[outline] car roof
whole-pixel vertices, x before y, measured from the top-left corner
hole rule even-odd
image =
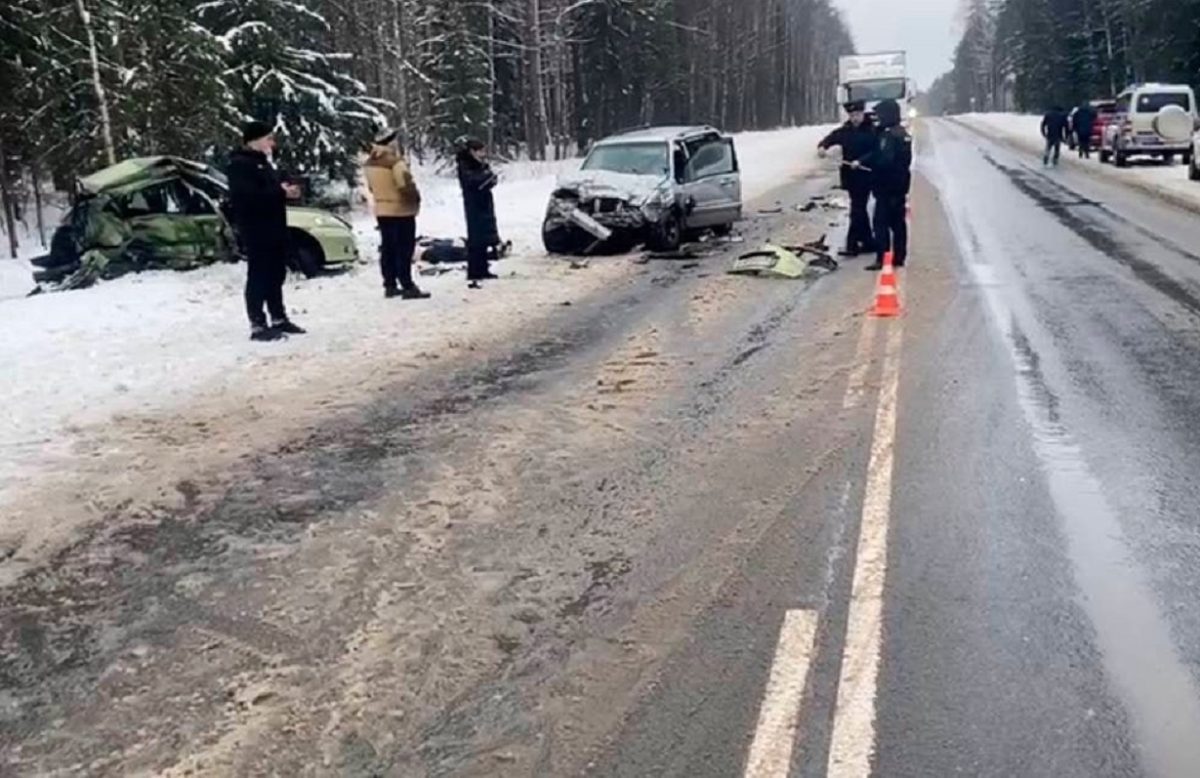
[[[95,195],[105,192],[142,183],[150,185],[175,176],[197,176],[223,183],[223,179],[218,171],[202,163],[177,157],[163,156],[130,158],[81,178],[79,182],[80,193],[87,195]]]
[[[1172,93],[1192,93],[1193,91],[1189,85],[1183,84],[1143,83],[1132,85],[1127,88],[1123,94],[1130,94],[1138,92],[1149,91]]]
[[[620,132],[602,139],[596,145],[605,145],[632,142],[648,142],[657,141],[666,142],[696,136],[710,134],[721,134],[715,128],[706,125],[686,126],[643,127]]]

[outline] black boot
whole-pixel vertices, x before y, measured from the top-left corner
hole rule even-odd
[[[281,321],[273,323],[272,328],[278,333],[284,335],[301,335],[306,334],[306,330],[293,323],[288,318]]]
[[[278,341],[284,336],[275,329],[264,325],[253,325],[250,338],[252,341],[263,342]]]
[[[405,300],[412,300],[429,299],[431,294],[422,290],[419,288],[414,286],[403,290],[400,293],[400,297]]]
[[[385,288],[385,299],[392,299],[401,296],[401,291],[397,288],[393,287]]]
[[[883,265],[881,261],[876,260],[876,262],[863,268],[868,271],[880,271],[883,269]]]

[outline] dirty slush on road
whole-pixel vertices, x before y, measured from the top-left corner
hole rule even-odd
[[[248,456],[232,471],[204,471],[175,485],[177,500],[147,499],[112,512],[53,560],[0,593],[0,763],[15,774],[161,775],[518,775],[579,773],[648,683],[656,666],[752,544],[801,482],[861,430],[840,404],[858,314],[838,300],[841,277],[795,282],[737,278],[723,272],[742,246],[734,245],[695,263],[655,261],[640,267],[632,284],[578,302],[530,328],[541,333],[486,361],[457,360],[279,449]],[[782,213],[760,213],[743,229],[748,247],[773,239],[801,242],[828,232],[841,213],[798,207],[831,187],[826,177],[795,183],[775,194]],[[778,453],[801,445],[794,461],[779,461]]]

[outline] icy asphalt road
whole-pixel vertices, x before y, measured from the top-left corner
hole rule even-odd
[[[902,279],[905,318],[881,323],[863,317],[873,280],[856,265],[808,285],[725,277],[723,258],[648,265],[636,279],[536,323],[507,353],[459,359],[329,423],[313,436],[180,485],[186,506],[167,510],[149,497],[0,596],[0,775],[677,776],[1193,776],[1200,768],[1200,602],[1195,379],[1200,368],[1200,231],[1195,217],[1077,171],[1050,170],[947,121],[922,128],[912,264]],[[790,208],[829,183],[810,179],[778,193],[785,214],[759,216],[747,237],[797,238],[825,224],[819,213],[804,221]]]

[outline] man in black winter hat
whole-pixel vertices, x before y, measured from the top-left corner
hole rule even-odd
[[[230,202],[234,226],[246,257],[248,268],[245,302],[251,327],[251,339],[257,341],[277,340],[286,335],[301,334],[306,332],[288,319],[283,300],[283,289],[289,245],[286,208],[287,200],[299,196],[296,187],[282,182],[270,158],[276,146],[273,127],[261,121],[250,121],[243,126],[243,147],[231,153],[227,171]],[[269,324],[264,306],[270,314]]]
[[[900,106],[895,100],[884,100],[876,105],[876,115],[879,125],[876,145],[872,152],[854,163],[856,167],[870,170],[872,193],[876,202],[874,217],[876,262],[864,269],[877,271],[883,268],[885,253],[892,251],[896,268],[906,264],[908,250],[907,201],[911,185],[912,139],[902,124]]]

